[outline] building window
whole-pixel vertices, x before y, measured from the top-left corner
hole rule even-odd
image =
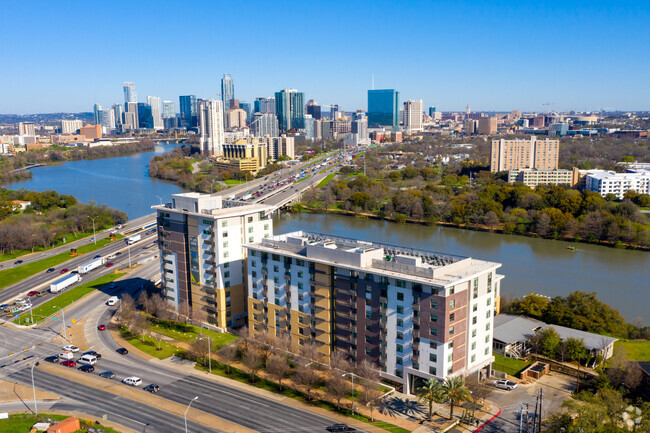
[[[447,371],[447,374],[450,375],[453,373],[453,368],[451,367],[449,367]]]
[[[432,300],[431,301],[431,308],[433,309],[437,309],[438,307],[438,301]]]
[[[269,230],[269,225],[267,224],[264,225],[264,230]]]
[[[449,315],[449,321],[452,322],[455,320],[455,313],[453,313]]]
[[[429,374],[434,375],[434,376],[437,375],[437,372],[435,367],[429,367]]]
[[[488,310],[486,313],[486,318],[490,318],[491,314],[491,310]]]
[[[486,326],[486,331],[489,331],[490,329],[490,323],[487,323]]]
[[[253,217],[249,216],[248,219],[248,223],[252,223],[253,221]]]
[[[369,336],[365,336],[365,342],[367,343],[371,343],[371,337]]]
[[[223,248],[228,248],[228,242],[226,241],[224,242],[223,243]]]
[[[488,334],[485,338],[485,343],[489,343],[490,336]]]
[[[455,286],[451,286],[449,289],[449,294],[452,295],[455,293]]]
[[[489,347],[487,347],[484,352],[486,356],[487,355],[489,354]]]
[[[431,327],[430,330],[431,335],[436,336],[437,336],[437,328]]]
[[[229,253],[226,251],[223,256],[224,258],[228,258],[229,257]]]
[[[437,314],[433,314],[432,312],[430,319],[431,317],[431,322],[437,322],[438,318]]]
[[[222,237],[227,238],[228,236],[228,232],[223,232]]]
[[[224,274],[224,278],[229,278],[230,276],[230,275],[229,271],[225,271]]]
[[[491,304],[491,298],[488,298],[487,301],[487,306],[490,306]]]
[[[228,221],[224,220],[222,222],[222,227],[225,227],[223,228],[227,227],[227,222]]]
[[[252,227],[251,225],[248,229],[248,233],[251,234],[249,233],[253,233],[254,229],[253,225]]]
[[[371,300],[372,298],[372,291],[371,287],[366,287],[365,290],[365,297],[367,300]]]
[[[250,252],[251,256],[255,257],[257,254],[258,253],[254,250],[251,250]]]
[[[477,310],[477,303],[473,304],[473,312],[476,312]]]
[[[474,288],[473,291],[473,299],[476,299],[478,296],[478,288]]]
[[[397,357],[396,360],[396,364],[399,365],[403,365],[403,358],[401,357]]]
[[[253,243],[254,241],[254,236],[253,238],[252,236],[248,238],[249,243]]]
[[[256,267],[256,261],[252,260],[251,263],[251,267]]]
[[[397,301],[404,301],[404,293],[400,292],[397,292]]]
[[[448,348],[451,349],[454,347],[454,342],[452,341],[451,340],[448,344]]]
[[[372,325],[370,323],[366,323],[365,326],[366,331],[372,331]]]
[[[403,340],[403,332],[399,331],[397,331],[396,336],[397,339],[399,340]]]
[[[448,362],[453,362],[453,353],[450,353],[448,356]]]
[[[476,329],[473,329],[472,332],[472,337],[476,337],[476,333],[477,333]]]
[[[365,309],[366,317],[368,318],[372,318],[372,311],[371,306],[366,306]]]
[[[435,363],[436,361],[437,363],[437,354],[431,353],[429,356],[430,361]]]
[[[227,262],[223,264],[224,268],[229,268],[229,262]]]
[[[476,359],[476,355],[472,355],[471,358],[471,363],[474,363]]]
[[[453,299],[449,301],[449,304],[450,308],[455,308],[455,299],[454,301]]]
[[[405,307],[397,305],[399,306],[396,307],[397,314],[404,314],[404,308]]]
[[[399,353],[403,353],[403,345],[399,344],[397,344],[396,347],[396,351]]]
[[[299,266],[304,266],[304,260],[300,259],[297,259],[296,261],[296,265]]]
[[[298,271],[297,274],[298,278],[303,278],[303,271]]]
[[[397,321],[396,319],[397,325],[398,327],[402,327],[404,326],[403,319],[398,318]]]
[[[366,348],[365,351],[366,355],[370,356],[372,353],[372,349],[370,348]]]
[[[449,335],[453,335],[454,333],[454,326],[450,326],[449,329]]]
[[[474,326],[477,322],[477,318],[475,315],[472,319],[472,323]]]
[[[474,278],[473,283],[474,288],[477,289],[478,287],[478,278]]]
[[[302,282],[298,282],[297,284],[298,290],[303,290],[304,286]]]
[[[471,346],[471,350],[475,350],[476,348],[476,342],[472,342]]]

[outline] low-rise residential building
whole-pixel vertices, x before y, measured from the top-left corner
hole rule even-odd
[[[527,186],[534,188],[538,185],[542,184],[567,185],[574,188],[580,181],[580,174],[578,168],[573,168],[572,170],[560,169],[542,170],[544,169],[533,169],[509,170],[508,175],[508,182],[512,183],[517,182],[523,183]]]
[[[246,251],[244,244],[258,242],[272,234],[273,222],[270,215],[274,208],[258,204],[228,207],[230,202],[223,200],[221,196],[195,193],[173,194],[170,203],[151,207],[157,212],[157,223],[163,294],[175,309],[187,308],[192,311],[203,310],[207,316],[207,321],[223,329],[245,323],[247,294],[244,284],[246,273]]]
[[[266,238],[247,244],[248,296],[248,321],[251,332],[290,335],[292,350],[297,351],[305,344],[316,344],[325,363],[334,350],[342,351],[355,363],[367,360],[376,365],[384,378],[403,385],[404,392],[412,392],[426,379],[477,374],[482,378],[489,375],[492,362],[492,328],[502,275],[497,274],[500,263],[328,235],[300,231]]]

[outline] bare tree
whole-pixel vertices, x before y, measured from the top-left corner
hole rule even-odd
[[[341,372],[351,372],[352,368],[351,364],[348,359],[344,351],[334,349],[330,356],[330,367],[334,370]]]
[[[210,350],[209,344],[209,340],[206,338],[201,338],[199,337],[194,339],[190,343],[190,350],[192,354],[198,359],[205,361]]]
[[[208,316],[207,311],[203,309],[198,306],[197,306],[193,308],[192,307],[191,316],[192,325],[199,326],[199,332],[201,333],[202,328],[201,325],[202,324],[207,322]]]
[[[158,318],[162,320],[169,320],[169,307],[167,303],[163,297],[158,293],[154,293],[150,298],[152,313]]]
[[[309,341],[300,347],[299,355],[309,361],[318,361],[322,354],[318,349],[319,345],[313,342]]]
[[[186,325],[190,315],[190,309],[189,305],[186,300],[184,303],[183,301],[179,307],[179,311],[178,312],[180,321],[181,320],[183,320]]]
[[[254,347],[250,346],[248,350],[244,352],[242,358],[242,362],[249,371],[251,375],[251,381],[255,382],[256,375],[262,367],[261,357],[258,352]]]
[[[266,365],[267,362],[272,353],[272,351],[276,343],[276,337],[271,334],[267,330],[255,334],[254,340],[259,349],[260,356],[262,360],[263,365]]]
[[[332,374],[331,374],[326,383],[326,391],[329,396],[337,403],[337,410],[340,410],[340,401],[348,394],[350,390],[348,382],[337,372]]]
[[[291,368],[285,355],[271,355],[268,359],[266,363],[266,371],[278,382],[280,390],[282,390],[282,380],[288,377],[291,372]]]
[[[248,352],[251,345],[252,336],[250,331],[248,327],[245,326],[235,331],[235,335],[238,337],[236,343],[239,348],[239,351],[244,354]]]
[[[230,374],[231,370],[231,365],[237,360],[238,354],[236,345],[232,344],[222,348],[218,353],[225,363],[227,367],[227,374]]]
[[[291,338],[288,333],[284,333],[276,337],[274,351],[278,353],[286,353],[291,351]]]
[[[364,386],[361,396],[362,403],[366,405],[370,409],[371,415],[371,421],[374,421],[374,409],[381,408],[382,404],[379,398],[382,394],[377,384],[372,385]]]
[[[128,327],[128,326],[133,319],[136,313],[134,299],[128,294],[123,294],[121,297],[120,306],[117,314],[120,325]]]
[[[145,335],[149,332],[151,324],[148,318],[141,314],[137,314],[131,322],[131,327],[132,331],[141,337],[141,340],[144,344],[144,339]]]
[[[376,365],[369,361],[365,359],[361,362],[357,364],[357,375],[363,379],[363,383],[366,387],[370,384],[374,383],[378,383],[380,379],[378,371]]]
[[[312,368],[305,366],[299,367],[294,375],[294,379],[298,384],[303,386],[307,392],[307,400],[311,400],[311,391],[315,388],[319,386],[321,382],[321,378]]]
[[[643,374],[642,370],[639,365],[637,361],[632,361],[628,363],[628,364],[624,381],[626,387],[631,390],[635,390],[641,383],[643,379]]]

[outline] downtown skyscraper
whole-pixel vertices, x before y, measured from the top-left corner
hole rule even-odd
[[[368,90],[368,121],[369,127],[387,126],[391,127],[395,132],[398,128],[399,124],[399,92],[393,89],[376,89]]]
[[[185,95],[179,97],[180,110],[181,120],[182,125],[189,129],[197,126],[197,97],[194,95]]]
[[[201,153],[205,155],[216,156],[221,156],[223,153],[223,144],[225,143],[224,132],[224,113],[222,101],[214,99],[200,99],[197,101],[198,123],[200,138],[200,145]]]
[[[132,82],[124,82],[124,96],[125,106],[128,107],[126,104],[131,103],[129,102],[136,103],[137,103],[137,94],[135,88],[135,84]]]
[[[151,107],[151,111],[153,120],[153,129],[163,129],[164,127],[162,112],[161,97],[148,96],[148,103]]]
[[[305,124],[304,93],[293,89],[286,89],[275,93],[275,103],[276,113],[278,120],[279,129],[283,131],[303,129]]]
[[[225,111],[231,108],[231,100],[235,99],[234,92],[234,83],[230,74],[223,74],[223,77],[221,81],[221,92],[223,104],[223,109]]]

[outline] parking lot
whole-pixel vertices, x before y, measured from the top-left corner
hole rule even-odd
[[[543,418],[560,410],[562,402],[570,397],[571,393],[575,390],[575,379],[565,375],[551,372],[545,375],[533,384],[525,386],[520,385],[515,389],[510,391],[493,388],[486,398],[501,408],[501,415],[485,427],[482,431],[492,433],[510,433],[518,431],[520,403],[528,404],[530,411],[534,413],[535,398],[539,389],[543,388]]]

